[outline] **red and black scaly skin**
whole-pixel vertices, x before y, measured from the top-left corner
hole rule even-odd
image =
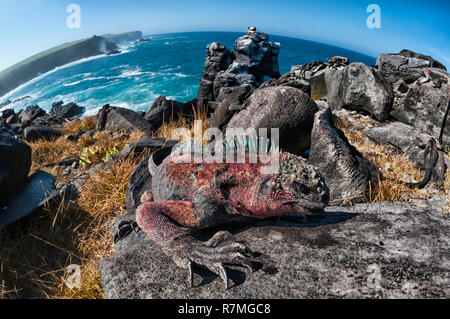
[[[323,210],[329,202],[329,190],[319,172],[300,157],[287,153],[280,153],[278,173],[264,175],[260,169],[269,165],[259,162],[250,164],[247,155],[244,163],[185,163],[180,155],[170,155],[155,170],[152,182],[153,202],[143,202],[137,210],[136,220],[141,229],[180,267],[190,270],[190,280],[192,286],[192,264],[200,264],[221,275],[228,288],[228,282],[223,264],[243,264],[251,269],[251,263],[246,259],[251,250],[236,241],[229,232],[219,232],[206,242],[200,242],[191,236],[189,229],[203,229],[228,222],[236,215],[240,215],[258,218],[281,216],[289,213],[312,214]],[[229,244],[216,246],[229,239]]]

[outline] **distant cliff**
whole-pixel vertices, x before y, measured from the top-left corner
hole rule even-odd
[[[0,97],[24,83],[29,81],[40,74],[50,71],[57,67],[85,58],[107,53],[109,51],[117,48],[116,44],[121,42],[139,40],[142,36],[142,32],[138,31],[134,31],[120,34],[109,34],[102,36],[94,36],[88,39],[81,40],[63,44],[35,55],[7,69],[0,73]]]
[[[140,31],[130,31],[132,32],[127,32],[119,34],[106,34],[101,36],[106,39],[108,41],[113,43],[118,44],[122,42],[126,42],[138,40],[142,38],[142,32]]]

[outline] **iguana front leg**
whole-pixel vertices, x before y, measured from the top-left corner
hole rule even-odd
[[[195,207],[192,202],[180,201],[163,201],[159,202],[148,202],[139,206],[136,213],[136,221],[139,226],[157,245],[161,247],[165,254],[173,260],[177,266],[189,270],[189,281],[191,288],[193,285],[193,278],[192,269],[194,264],[205,267],[217,274],[223,279],[226,289],[228,289],[228,277],[223,264],[236,264],[243,265],[252,270],[252,265],[247,258],[252,255],[251,250],[244,245],[237,242],[232,234],[222,231],[217,233],[208,241],[202,242],[192,237],[190,229],[178,226],[175,222],[186,227],[195,228],[200,222],[195,213]]]

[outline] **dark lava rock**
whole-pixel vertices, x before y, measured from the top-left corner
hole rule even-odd
[[[5,123],[10,125],[13,124],[17,124],[18,122],[18,117],[14,114],[10,115],[6,120]]]
[[[5,127],[0,127],[0,204],[21,185],[24,183],[28,176],[31,165],[31,148],[16,135]]]
[[[67,104],[63,104],[63,101],[59,101],[52,104],[51,110],[50,110],[49,114],[55,116],[70,119],[78,116],[84,113],[85,109],[84,107],[79,106],[75,103],[71,102]]]
[[[309,156],[309,160],[311,164],[318,168],[321,173],[324,177],[327,185],[330,189],[330,199],[333,204],[355,203],[360,202],[366,197],[370,189],[370,185],[377,185],[380,173],[375,164],[364,158],[360,152],[350,144],[343,132],[335,127],[332,113],[329,108],[321,111],[315,114],[314,125],[311,135],[311,147]]]
[[[222,89],[219,95],[217,105],[214,112],[211,117],[211,127],[216,127],[222,129],[229,121],[236,112],[242,110],[244,100],[248,97],[251,92],[251,86],[247,84],[243,84],[243,85],[235,87],[226,87]]]
[[[344,66],[349,65],[349,60],[347,57],[337,56],[333,56],[329,58],[328,63],[329,64],[335,66]]]
[[[299,75],[300,72],[293,71],[288,73],[287,73],[280,77],[275,79],[272,79],[268,81],[263,83],[259,88],[263,88],[271,86],[288,86],[297,88],[301,90],[309,96],[311,96],[311,87],[310,82],[309,82]]]
[[[118,245],[115,254],[99,262],[105,298],[219,298],[223,299],[248,298],[448,298],[450,294],[448,286],[450,257],[449,218],[433,205],[412,204],[405,202],[385,202],[370,204],[358,204],[351,207],[328,207],[324,215],[310,218],[307,223],[259,221],[243,221],[230,224],[222,227],[233,232],[239,240],[246,244],[259,255],[253,262],[255,273],[244,272],[240,267],[227,266],[232,288],[225,290],[220,277],[198,267],[194,267],[194,288],[188,288],[188,271],[178,268],[142,231],[132,232],[127,236],[128,245]]]
[[[137,113],[132,110],[124,108],[112,106],[106,103],[100,110],[97,115],[97,123],[96,130],[106,130],[111,132],[122,131],[126,131],[130,132],[136,130],[145,131],[150,135],[154,128]]]
[[[231,63],[233,59],[231,52],[223,45],[216,42],[214,42],[206,46],[207,57],[205,59],[205,71],[203,72],[203,76],[200,82],[200,86],[198,94],[198,99],[203,100],[209,100],[214,101],[213,86],[214,80],[218,72],[226,70]]]
[[[6,109],[1,111],[2,113],[2,118],[5,119],[9,118],[10,116],[15,115],[14,109]]]
[[[141,197],[145,191],[152,191],[152,185],[151,183],[152,179],[149,169],[149,157],[146,157],[138,166],[132,174],[128,182],[125,201],[127,212],[134,214],[135,210],[140,204]],[[159,165],[165,157],[169,155],[173,146],[178,143],[175,141],[158,138],[148,139],[146,149],[153,155],[151,160],[156,161],[155,165]]]
[[[407,57],[421,59],[429,61],[431,63],[430,67],[439,68],[445,70],[447,70],[445,66],[441,63],[430,56],[422,55],[424,54],[417,53],[413,51],[405,49],[404,49],[397,54],[404,57]]]
[[[111,50],[106,53],[109,57],[109,55],[114,55],[119,54],[123,51],[117,50]]]
[[[401,79],[405,81],[408,84],[412,83],[424,75],[423,70],[426,68],[436,68],[446,70],[446,68],[439,62],[430,57],[407,50],[403,50],[397,54],[382,54],[378,57],[377,62],[378,71],[380,75],[391,83],[394,83]]]
[[[444,71],[440,71],[446,81],[446,85],[442,85],[438,87],[431,81],[421,84],[416,82],[410,85],[408,91],[404,97],[398,97],[396,100],[396,106],[390,115],[397,120],[410,125],[433,136],[438,140],[443,126],[444,126],[442,140],[444,146],[450,147],[450,117],[448,114],[450,90],[448,83],[450,75]]]
[[[0,229],[10,224],[31,214],[36,211],[58,195],[53,186],[53,176],[47,172],[39,171],[30,176],[31,177],[16,190],[1,207],[0,214]]]
[[[29,106],[24,110],[22,110],[18,112],[18,116],[21,122],[23,123],[27,122],[31,123],[32,122],[39,117],[41,117],[47,115],[45,111],[37,105],[31,105],[33,106]]]
[[[356,110],[363,110],[371,114],[380,121],[386,121],[389,117],[389,112],[391,111],[394,99],[394,94],[390,84],[383,79],[380,75],[371,68],[366,66],[362,63],[353,63],[343,69],[335,71],[331,69],[325,73],[325,78],[327,89],[327,99],[332,110],[336,110],[343,107]]]
[[[249,28],[246,35],[241,37],[236,40],[233,53],[234,57],[233,64],[239,64],[246,67],[249,73],[255,76],[257,82],[261,84],[264,80],[264,77],[275,78],[280,77],[278,61],[278,56],[280,49],[280,44],[276,42],[275,43],[269,42],[269,36],[265,33],[256,31],[256,29]]]
[[[238,86],[245,84],[250,85],[252,90],[256,89],[262,83],[273,78],[279,77],[278,55],[280,50],[280,43],[273,43],[268,41],[269,37],[266,33],[256,31],[256,28],[252,27],[247,30],[247,34],[237,39],[234,46],[234,50],[231,53],[224,45],[217,43],[212,43],[206,48],[207,56],[205,63],[205,71],[201,80],[198,95],[198,100],[216,101],[222,88]]]
[[[177,101],[171,100],[167,100],[165,96],[161,96],[155,100],[155,101],[150,107],[143,118],[156,130],[164,123],[167,123],[171,121],[175,121],[182,117],[189,117],[193,115],[197,107],[197,101],[196,99],[183,103]]]
[[[72,134],[69,134],[67,137],[67,139],[71,141],[76,141],[74,142],[78,141],[79,138],[85,133],[87,132],[83,130],[78,130],[78,131]]]
[[[343,57],[331,57],[329,60],[331,63],[325,63],[321,61],[313,61],[304,65],[292,66],[291,69],[290,76],[287,78],[293,79],[301,85],[303,85],[304,82],[309,83],[309,88],[302,89],[305,90],[309,89],[311,98],[315,100],[318,100],[327,96],[327,86],[325,74],[330,72],[332,73],[345,68],[348,64]],[[286,78],[286,75],[282,76]]]
[[[47,140],[59,137],[63,134],[59,131],[49,127],[40,125],[34,125],[25,128],[23,133],[24,135],[24,139],[27,141],[33,141],[41,139],[45,139]]]
[[[280,140],[280,148],[286,151],[296,154],[303,154],[310,146],[311,131],[315,112],[318,110],[317,105],[302,91],[292,87],[283,86],[279,87],[268,87],[254,91],[250,97],[245,101],[243,110],[233,116],[227,126],[227,133],[232,128],[242,128],[245,130],[249,128],[254,128],[258,134],[258,128],[267,128],[269,134],[271,128],[279,128]]]

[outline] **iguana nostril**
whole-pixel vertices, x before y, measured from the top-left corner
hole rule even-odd
[[[295,181],[294,184],[294,188],[297,192],[305,194],[309,194],[310,193],[310,189],[308,187],[301,183]]]

